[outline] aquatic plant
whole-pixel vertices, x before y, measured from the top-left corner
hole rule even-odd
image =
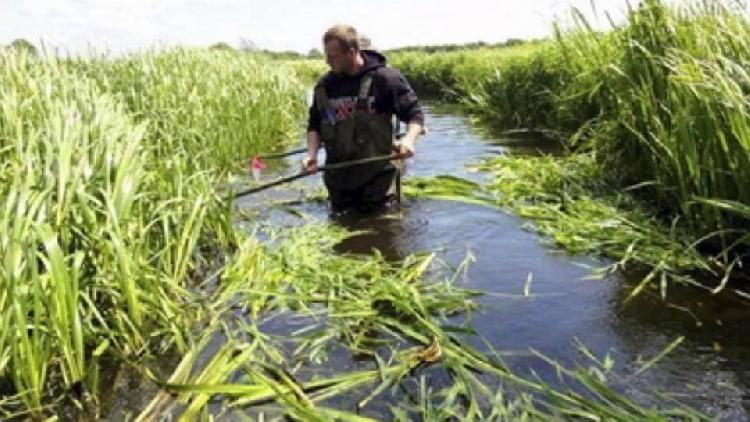
[[[567,368],[539,354],[560,372],[559,386],[555,387],[545,380],[520,377],[509,370],[498,353],[488,344],[481,349],[472,346],[471,313],[476,307],[472,299],[481,293],[455,284],[467,260],[456,270],[446,271],[433,254],[413,254],[398,263],[387,263],[380,255],[350,256],[333,254],[333,246],[349,234],[329,225],[310,225],[273,234],[264,246],[252,237],[245,239],[222,273],[208,302],[215,305],[201,339],[186,355],[166,381],[151,373],[150,377],[164,389],[138,418],[145,421],[158,415],[173,415],[187,421],[200,415],[273,417],[287,415],[299,420],[348,420],[399,419],[459,420],[556,419],[568,417],[665,420],[673,416],[702,420],[703,416],[664,398],[665,409],[646,409],[607,386],[617,378],[606,359],[591,367]]]

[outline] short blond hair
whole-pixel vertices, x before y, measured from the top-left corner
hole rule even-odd
[[[349,25],[338,24],[333,26],[326,31],[323,37],[323,43],[325,44],[333,40],[338,41],[339,45],[342,50],[346,50],[353,48],[357,51],[359,51],[360,47],[359,37],[356,29]]]

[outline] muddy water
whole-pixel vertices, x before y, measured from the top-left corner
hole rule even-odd
[[[655,293],[646,292],[625,305],[624,300],[639,279],[637,275],[619,274],[598,280],[590,279],[591,270],[606,263],[587,257],[570,257],[545,244],[543,239],[528,229],[526,221],[496,209],[447,201],[405,199],[400,217],[338,218],[337,223],[353,229],[369,229],[372,233],[352,238],[337,247],[342,252],[370,253],[374,248],[393,260],[415,251],[437,250],[445,261],[457,265],[470,253],[477,260],[470,267],[464,282],[468,287],[481,289],[488,293],[479,299],[482,309],[472,317],[475,330],[506,356],[506,362],[515,370],[524,373],[534,372],[550,383],[556,383],[554,369],[530,352],[531,348],[566,365],[592,365],[579,350],[580,343],[601,359],[608,355],[615,360],[614,371],[619,379],[615,387],[644,405],[660,403],[655,392],[666,394],[721,420],[750,420],[750,303],[722,296],[713,297],[702,291],[686,288],[671,288],[666,303]],[[464,118],[454,114],[440,112],[433,108],[427,116],[431,132],[420,141],[417,154],[409,164],[407,177],[446,174],[482,181],[484,175],[467,170],[466,165],[492,154],[507,153],[532,153],[541,147],[526,139],[519,145],[518,140],[494,139],[479,135]],[[287,188],[237,202],[240,208],[254,208],[265,199],[296,198],[302,188],[320,187],[321,181],[306,180],[299,188]],[[301,218],[284,210],[261,211],[261,217],[272,225],[301,224]],[[317,220],[330,219],[324,203],[299,203],[293,209]],[[679,346],[647,370],[635,375],[643,365],[680,337],[685,337]]]

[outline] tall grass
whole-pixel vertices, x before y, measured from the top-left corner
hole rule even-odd
[[[98,387],[98,357],[105,355],[131,361],[171,346],[184,351],[189,345],[193,323],[200,315],[186,304],[192,302],[189,287],[195,277],[217,260],[217,250],[234,244],[230,205],[217,193],[223,174],[248,153],[280,144],[297,125],[304,89],[292,74],[261,59],[195,51],[175,50],[120,59],[72,60],[34,57],[5,50],[0,55],[0,199],[0,387],[4,396],[15,397],[17,405],[0,406],[0,416],[26,412],[38,417],[48,413],[45,407],[61,399],[82,404],[95,398]]]
[[[635,187],[633,193],[657,207],[662,220],[687,228],[702,249],[716,255],[728,265],[750,247],[748,211],[750,178],[750,111],[747,96],[750,86],[747,70],[750,66],[750,20],[737,3],[715,0],[670,6],[659,0],[647,0],[629,12],[626,23],[605,33],[592,29],[579,12],[573,10],[574,26],[556,30],[554,40],[525,47],[527,55],[516,54],[512,48],[487,52],[456,52],[431,55],[412,53],[394,57],[396,65],[404,68],[408,76],[448,100],[463,102],[473,114],[495,127],[535,129],[560,134],[574,150],[593,151],[595,160],[604,171],[600,174],[614,187]]]
[[[149,119],[148,134],[149,142],[159,139],[162,147],[158,152],[165,155],[173,154],[175,150],[182,151],[194,157],[193,162],[212,167],[232,165],[240,157],[247,157],[251,154],[276,148],[298,138],[298,119],[304,108],[304,86],[293,71],[261,55],[251,55],[215,50],[198,52],[185,49],[177,49],[166,52],[138,54],[119,59],[77,60],[70,63],[78,71],[97,81],[102,90],[117,95],[136,119]]]
[[[544,129],[554,128],[559,120],[555,100],[567,73],[556,60],[556,47],[551,41],[540,41],[511,47],[477,49],[426,54],[417,52],[397,53],[390,57],[394,66],[402,70],[419,95],[462,104],[472,115],[480,118],[484,123],[499,129],[521,128]]]
[[[748,242],[747,217],[735,206],[720,208],[705,199],[743,204],[750,203],[748,163],[750,159],[750,111],[747,100],[749,81],[746,69],[750,63],[750,44],[746,43],[750,29],[748,18],[729,3],[715,1],[692,4],[671,8],[656,0],[650,0],[631,12],[626,26],[617,30],[607,42],[597,41],[597,35],[581,25],[572,35],[558,38],[567,65],[601,84],[584,91],[600,108],[599,120],[591,135],[591,145],[597,152],[602,164],[616,172],[623,183],[650,182],[644,194],[673,215],[678,216],[700,237],[718,233],[721,246],[729,249],[732,241]]]

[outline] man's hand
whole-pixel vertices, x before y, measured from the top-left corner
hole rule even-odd
[[[426,133],[426,130],[420,122],[409,122],[407,125],[407,131],[401,139],[394,144],[399,153],[407,157],[412,157],[415,153],[415,143],[420,136]]]
[[[413,142],[406,142],[402,141],[397,141],[396,144],[397,150],[399,154],[403,155],[408,158],[413,156],[415,152],[415,150]]]
[[[308,131],[306,135],[307,141],[307,153],[305,157],[302,161],[303,170],[309,173],[316,173],[319,169],[317,163],[317,159],[318,151],[321,145],[319,132],[314,131]]]
[[[315,157],[306,156],[302,161],[303,170],[309,173],[316,173],[318,170],[317,158]]]

